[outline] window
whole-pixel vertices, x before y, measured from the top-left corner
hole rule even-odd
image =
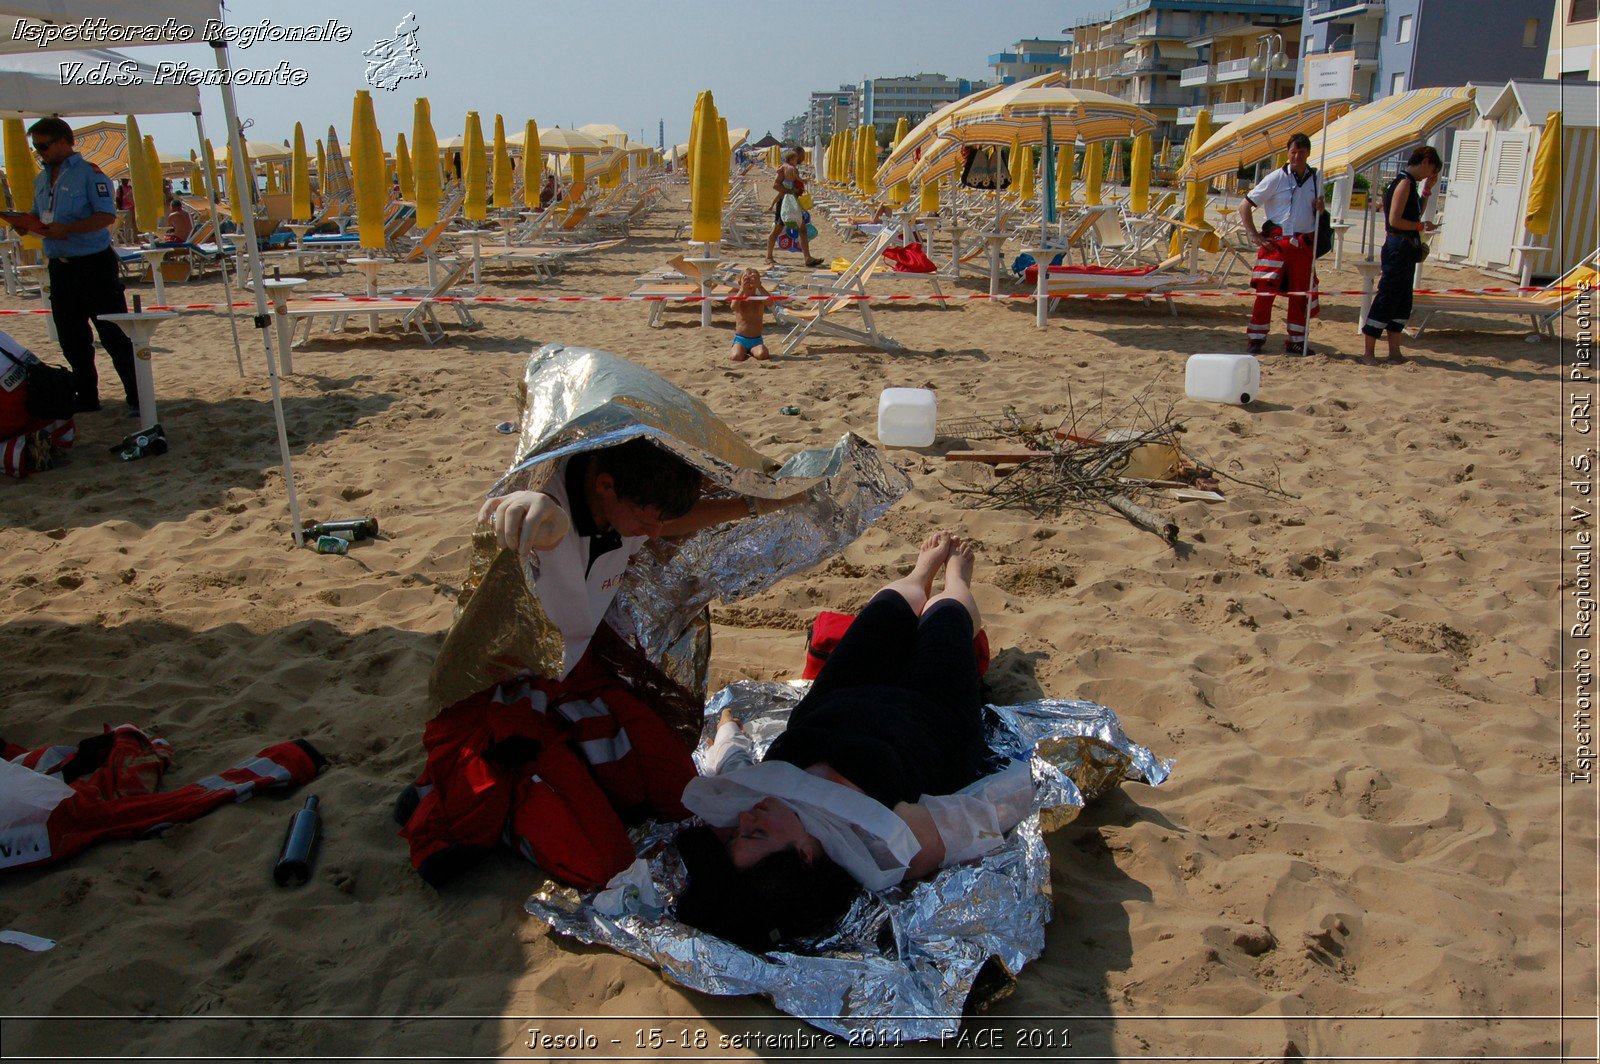
[[[1397,95],[1406,91],[1406,75],[1402,71],[1392,74],[1390,90],[1390,95]]]
[[[1597,20],[1597,0],[1570,0],[1568,12],[1568,23],[1574,23]]]
[[[1527,48],[1536,47],[1540,28],[1540,21],[1537,17],[1525,20],[1523,39],[1523,47]]]
[[[1396,34],[1396,42],[1401,44],[1408,43],[1412,40],[1413,24],[1413,15],[1401,15],[1398,20]]]

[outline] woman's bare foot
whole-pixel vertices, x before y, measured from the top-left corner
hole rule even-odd
[[[969,612],[975,633],[982,628],[981,613],[971,591],[970,582],[975,564],[975,555],[971,544],[952,536],[944,571],[944,587],[940,594],[928,600],[925,609],[933,607],[936,603],[947,600],[958,602]]]
[[[886,589],[895,591],[904,598],[916,613],[920,615],[931,593],[933,580],[940,569],[945,566],[955,537],[949,532],[941,530],[929,535],[922,543],[917,560],[908,574],[899,580],[887,585]]]

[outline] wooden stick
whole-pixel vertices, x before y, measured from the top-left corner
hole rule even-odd
[[[1160,536],[1170,543],[1175,543],[1178,537],[1179,529],[1176,523],[1165,519],[1121,495],[1110,495],[1103,500],[1137,526]]]
[[[1053,452],[1046,450],[1018,449],[1009,450],[967,451],[952,451],[945,454],[945,461],[963,461],[982,462],[990,464],[1019,463],[1039,458],[1048,458],[1053,456]]]

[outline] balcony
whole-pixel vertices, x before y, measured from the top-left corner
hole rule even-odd
[[[1125,93],[1122,97],[1144,108],[1177,108],[1187,105],[1192,98],[1191,94],[1177,91],[1155,91],[1147,90],[1140,94]]]
[[[1382,0],[1307,0],[1306,11],[1310,16],[1313,23],[1327,22],[1337,19],[1371,18],[1381,19],[1384,13],[1385,6]]]
[[[1183,106],[1178,109],[1177,123],[1181,125],[1193,125],[1201,108],[1210,110],[1213,120],[1219,123],[1228,121],[1247,113],[1258,105],[1247,102],[1229,102],[1209,105],[1193,105]]]
[[[1219,84],[1237,82],[1262,77],[1261,72],[1250,70],[1251,58],[1241,58],[1216,64],[1215,83]],[[1292,60],[1284,69],[1272,69],[1269,76],[1276,78],[1294,80],[1297,62]]]
[[[1211,85],[1215,79],[1215,71],[1209,63],[1185,68],[1180,71],[1180,86],[1184,88]]]
[[[1311,49],[1308,54],[1321,54],[1353,51],[1358,62],[1377,62],[1379,55],[1379,45],[1377,41],[1363,41],[1352,43],[1349,34],[1339,38],[1320,49]]]

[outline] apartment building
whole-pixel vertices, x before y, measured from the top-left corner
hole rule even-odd
[[[1067,70],[1071,63],[1070,49],[1072,44],[1071,39],[1051,39],[1030,38],[1017,41],[1005,50],[988,56],[988,63],[995,76],[996,83],[1009,84],[1047,73]]]
[[[1550,49],[1552,22],[1558,7],[1585,7],[1567,0],[1306,0],[1301,30],[1305,55],[1354,50],[1357,63],[1354,90],[1362,102],[1416,88],[1464,85],[1471,81],[1504,83],[1514,79],[1538,79],[1544,74]],[[1298,73],[1297,86],[1304,83],[1303,63]],[[1595,6],[1591,0],[1586,9],[1592,20]]]
[[[864,79],[858,86],[861,124],[872,124],[882,137],[885,131],[892,132],[900,118],[905,117],[913,127],[932,111],[990,85],[988,81],[949,78],[939,73],[921,73],[904,77]]]
[[[805,144],[826,143],[836,131],[858,125],[861,93],[857,86],[846,84],[833,91],[811,92],[802,127],[802,139]]]
[[[1259,106],[1293,95],[1300,61],[1301,23],[1298,14],[1222,13],[1212,19],[1210,29],[1187,39],[1184,44],[1195,52],[1197,62],[1179,71],[1179,87],[1196,91],[1197,101],[1179,108],[1177,122],[1182,127],[1192,126],[1200,109],[1208,109],[1216,122],[1228,122]]]
[[[1199,105],[1213,101],[1249,105],[1249,92],[1275,99],[1292,92],[1294,55],[1283,73],[1269,63],[1269,73],[1244,76],[1262,37],[1276,32],[1287,50],[1292,42],[1297,54],[1299,35],[1294,28],[1303,13],[1300,0],[1127,0],[1104,15],[1064,28],[1072,35],[1070,85],[1106,92],[1150,110],[1158,120],[1156,135],[1182,135],[1179,119],[1185,115],[1190,123]],[[1219,83],[1215,68],[1221,63],[1232,63]],[[1204,77],[1197,72],[1201,66],[1209,71]]]
[[[1600,81],[1600,23],[1597,0],[1556,0],[1556,8],[1544,73],[1545,79],[1569,81]]]

